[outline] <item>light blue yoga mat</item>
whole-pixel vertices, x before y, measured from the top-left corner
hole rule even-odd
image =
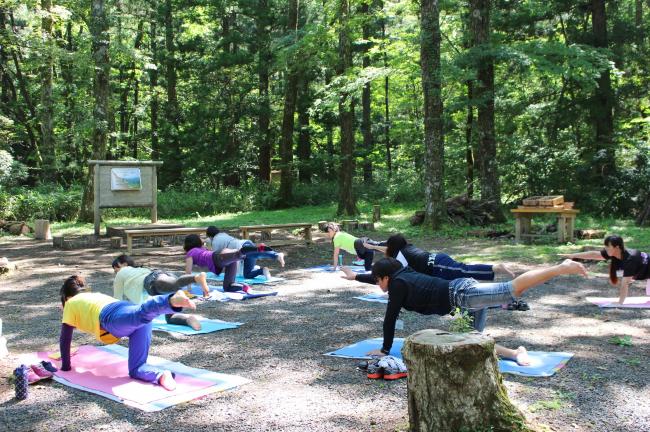
[[[244,300],[269,296],[275,296],[279,293],[276,291],[272,291],[268,292],[264,291],[256,291],[250,290],[247,292],[242,291],[230,292],[224,292],[222,286],[213,286],[209,285],[210,291],[210,297],[205,300],[213,300],[224,302],[232,300]],[[202,296],[203,294],[201,287],[197,284],[192,284],[190,287],[189,292],[199,297],[199,300],[204,300]]]
[[[383,342],[383,338],[374,338],[361,341],[351,345],[342,348],[332,352],[326,353],[325,355],[344,358],[359,359],[371,359],[371,357],[365,354],[370,351],[381,349]],[[394,338],[393,345],[390,352],[390,355],[401,359],[402,357],[401,351],[404,340],[403,338]]]
[[[249,285],[260,284],[267,284],[279,282],[285,280],[284,278],[272,277],[268,279],[262,275],[260,275],[254,278],[245,278],[241,275],[237,275],[235,281],[240,283],[244,283]],[[208,281],[216,281],[223,282],[224,278],[224,273],[217,275],[212,272],[207,272],[206,274]]]
[[[369,293],[369,294],[353,297],[357,299],[369,302],[376,302],[384,304],[387,304],[388,302],[387,294],[383,293]]]
[[[163,331],[170,333],[175,333],[187,335],[193,335],[210,333],[222,330],[238,328],[243,323],[235,322],[227,322],[219,320],[210,319],[199,317],[198,319],[202,326],[201,330],[195,330],[190,327],[182,325],[168,324],[163,318],[157,318],[152,321],[153,326],[153,330]]]
[[[332,269],[331,265],[325,264],[326,265],[322,265],[308,268],[305,270],[312,272],[329,272],[331,273],[336,271],[332,270]],[[366,273],[365,267],[361,266],[345,266],[347,267],[356,273]],[[336,272],[340,271],[337,268]]]
[[[528,354],[532,363],[527,366],[520,366],[513,360],[499,359],[499,369],[501,373],[507,373],[524,376],[535,377],[546,377],[554,375],[557,371],[564,367],[574,354],[566,352],[549,352],[529,351]]]

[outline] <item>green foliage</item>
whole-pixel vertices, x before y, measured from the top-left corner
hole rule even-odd
[[[42,218],[54,221],[60,220],[65,221],[76,219],[79,209],[82,191],[80,187],[66,189],[60,186],[42,186],[37,188],[15,188],[8,191],[0,191],[0,218],[14,220],[30,220]]]
[[[609,343],[615,345],[622,347],[628,347],[633,346],[633,344],[630,336],[614,336],[608,340]]]
[[[460,308],[456,308],[453,313],[454,317],[450,324],[449,329],[451,332],[460,333],[467,333],[473,331],[474,329],[472,325],[473,323],[473,317],[465,310],[461,310]]]

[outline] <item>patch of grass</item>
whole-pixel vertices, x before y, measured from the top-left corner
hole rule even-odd
[[[566,392],[558,390],[553,398],[549,400],[541,400],[536,402],[528,407],[530,412],[534,412],[542,410],[554,410],[561,409],[567,402],[576,399],[576,394],[572,392]]]
[[[453,314],[454,317],[449,326],[449,331],[457,333],[467,333],[473,331],[474,329],[472,325],[473,323],[473,317],[465,310],[461,310],[460,308],[456,308]]]
[[[630,366],[631,366],[635,367],[640,365],[641,364],[641,360],[639,358],[633,357],[629,357],[631,358],[619,359],[619,361],[620,361]]]
[[[617,345],[621,347],[626,347],[633,346],[633,344],[630,336],[614,336],[607,341],[611,344]]]

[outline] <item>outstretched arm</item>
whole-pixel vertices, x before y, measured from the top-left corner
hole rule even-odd
[[[629,277],[625,277],[620,280],[619,285],[619,298],[618,303],[623,304],[628,294],[628,291],[629,285],[633,280],[633,278]]]
[[[584,252],[567,254],[558,254],[560,256],[571,259],[578,258],[576,259],[593,260],[605,260],[600,251],[588,251]]]
[[[60,352],[62,364],[61,369],[63,371],[71,371],[71,359],[70,350],[72,338],[74,327],[64,323],[62,325],[60,337]]]
[[[331,265],[335,268],[338,267],[338,256],[340,252],[340,248],[338,247],[334,247],[332,262],[333,264]]]

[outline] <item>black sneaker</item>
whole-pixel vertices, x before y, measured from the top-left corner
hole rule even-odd
[[[507,309],[513,311],[526,311],[531,310],[529,306],[525,301],[521,300],[512,300],[514,301],[507,305]]]

